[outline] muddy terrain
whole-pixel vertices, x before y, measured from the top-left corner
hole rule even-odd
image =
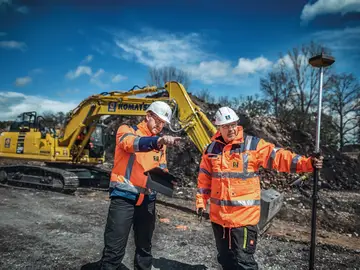
[[[48,191],[39,191],[25,188],[0,186],[0,209],[1,213],[0,226],[0,269],[78,269],[90,262],[96,262],[100,257],[103,245],[103,234],[109,201],[106,192],[82,188],[72,196]],[[168,199],[160,195],[157,207],[157,225],[154,237],[154,269],[219,269],[215,258],[216,252],[210,224],[206,219],[199,223],[194,213],[194,201],[185,198],[184,194],[193,194],[193,190],[180,189],[174,198]],[[318,240],[316,263],[316,269],[360,269],[360,219],[360,193],[321,191],[319,211]],[[283,208],[266,233],[260,236],[256,257],[262,269],[308,269],[310,229],[310,204],[306,203],[305,195],[298,192],[285,194],[286,203]],[[124,262],[124,268],[132,269],[132,258],[134,250],[133,240],[130,238]]]
[[[0,269],[80,269],[85,265],[100,259],[103,246],[103,234],[109,202],[107,192],[82,187],[73,195],[16,187],[0,186]],[[216,251],[210,223],[206,218],[200,224],[194,212],[194,197],[201,154],[186,135],[183,131],[177,135],[184,137],[179,147],[168,150],[168,166],[170,171],[179,178],[179,188],[174,199],[161,196],[157,207],[158,220],[153,243],[154,269],[219,269],[216,259]],[[321,171],[317,227],[316,269],[360,269],[360,159],[351,158],[325,145],[321,147],[324,157],[324,167]],[[285,203],[267,231],[259,237],[256,257],[261,269],[308,269],[309,247],[311,219],[311,200],[312,174],[305,174],[305,182],[300,186],[291,186],[292,182],[299,178],[299,174],[279,173],[265,169],[260,171],[262,188],[274,188],[285,193]],[[307,155],[313,151],[314,136],[290,126],[283,127],[276,119],[265,117],[255,117],[251,119],[242,116],[241,121],[247,134],[255,135],[300,154]],[[102,166],[111,170],[115,143],[116,130],[121,123],[136,124],[140,118],[110,117],[104,122],[107,126],[106,133],[111,135],[110,142],[106,149],[106,163]],[[132,269],[134,246],[132,238],[130,238],[124,262],[124,268]],[[196,99],[196,101],[212,120],[215,108]],[[1,160],[0,164],[9,164],[15,161]],[[168,129],[165,134],[171,134]]]

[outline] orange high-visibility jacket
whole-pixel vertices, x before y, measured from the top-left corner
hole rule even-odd
[[[282,172],[309,172],[313,171],[311,159],[301,156],[280,148],[259,138],[243,134],[243,128],[238,125],[238,134],[235,140],[227,144],[223,140],[221,135],[218,131],[212,138],[212,142],[207,147],[203,154],[199,169],[198,182],[198,190],[196,196],[196,207],[206,209],[207,202],[210,198],[210,218],[212,222],[231,228],[258,224],[260,217],[260,180],[257,174],[260,166]]]
[[[150,199],[155,199],[156,191],[150,191],[146,188],[147,176],[143,173],[155,167],[159,167],[166,171],[167,171],[166,152],[166,146],[164,145],[159,149],[157,145],[158,136],[155,136],[148,130],[145,120],[136,126],[132,127],[125,125],[119,126],[116,136],[116,145],[114,159],[114,164],[111,175],[110,184],[110,197],[120,196],[135,200],[137,200],[137,206],[142,203],[145,194],[148,194]]]

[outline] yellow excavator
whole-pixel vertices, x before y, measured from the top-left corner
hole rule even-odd
[[[25,112],[15,121],[11,125],[8,131],[1,133],[0,138],[0,158],[37,161],[45,162],[46,166],[21,164],[0,166],[0,183],[31,185],[72,193],[77,189],[80,181],[93,181],[98,185],[107,185],[109,181],[109,171],[95,165],[105,162],[104,127],[100,122],[102,116],[116,115],[127,116],[144,116],[147,108],[153,102],[159,100],[166,101],[174,108],[174,115],[178,116],[177,122],[201,153],[210,142],[210,138],[216,132],[216,128],[198,106],[193,102],[182,84],[175,82],[167,82],[164,87],[151,86],[125,91],[106,92],[91,96],[81,102],[70,114],[67,122],[62,131],[46,127],[43,116],[38,116],[36,112]],[[267,219],[276,214],[280,209],[282,202],[282,195],[272,190],[264,190],[262,202],[266,204],[265,212],[270,212],[270,207],[273,214],[266,213]],[[138,97],[133,96],[155,93],[160,91],[168,91],[168,96],[154,98]]]

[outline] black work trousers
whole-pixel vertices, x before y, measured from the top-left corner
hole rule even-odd
[[[258,265],[254,258],[254,254],[256,249],[257,239],[257,228],[254,226],[250,226],[234,228],[225,228],[218,224],[212,222],[212,226],[215,238],[218,253],[217,257],[218,263],[222,266],[223,270],[258,270]]]
[[[152,269],[152,258],[151,249],[152,245],[151,241],[155,227],[155,201],[150,201],[146,198],[140,206],[135,206],[135,201],[129,199],[118,197],[120,198],[112,198],[110,203],[104,235],[104,247],[101,262],[101,270],[116,269],[118,270],[124,257],[129,234],[132,224],[133,226],[135,244],[134,269],[139,270],[139,269],[148,270]]]

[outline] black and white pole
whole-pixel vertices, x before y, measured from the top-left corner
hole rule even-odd
[[[324,68],[331,65],[335,62],[334,58],[328,55],[322,54],[313,57],[309,59],[309,64],[316,68],[320,68],[320,77],[319,84],[318,103],[317,122],[316,131],[316,135],[315,154],[318,155],[320,154],[320,132],[321,124],[322,102],[323,75]],[[315,256],[316,240],[316,222],[318,194],[318,187],[319,171],[316,167],[314,170],[313,194],[312,201],[312,209],[311,232],[311,241],[310,252],[309,269],[312,270],[314,269]]]

